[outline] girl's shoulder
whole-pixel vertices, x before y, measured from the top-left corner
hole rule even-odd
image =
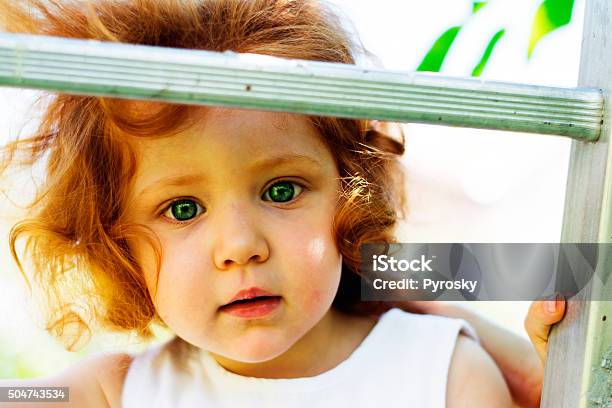
[[[120,408],[123,385],[127,372],[133,358],[129,353],[105,353],[92,356],[78,362],[63,373],[59,375],[58,382],[70,384],[70,400],[73,406],[86,406]]]
[[[96,377],[107,403],[108,407],[121,407],[121,399],[123,386],[126,375],[133,359],[132,355],[125,353],[115,353],[98,356],[92,359],[91,366],[92,371]]]
[[[89,357],[74,364],[64,371],[56,375],[25,380],[0,380],[0,386],[22,387],[69,387],[69,402],[64,403],[36,404],[41,407],[52,406],[56,408],[67,407],[106,407],[117,408],[121,406],[121,398],[123,382],[133,358],[128,354],[118,353],[102,354]],[[4,404],[0,402],[0,407],[10,406]]]
[[[482,347],[470,337],[460,334],[457,340],[449,369],[446,398],[446,406],[450,408],[457,407],[487,407],[491,406],[502,407],[512,407],[512,399],[502,374],[492,359]]]

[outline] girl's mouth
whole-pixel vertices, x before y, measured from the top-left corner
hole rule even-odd
[[[242,318],[259,318],[267,315],[276,309],[281,303],[281,296],[258,296],[249,299],[237,300],[221,307],[220,306],[220,311]]]

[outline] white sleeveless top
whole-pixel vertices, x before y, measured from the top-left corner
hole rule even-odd
[[[474,330],[463,320],[430,315],[411,314],[397,309],[391,309],[382,316],[367,336],[348,358],[335,367],[316,376],[286,379],[270,379],[241,376],[226,370],[207,352],[202,351],[198,359],[189,360],[191,374],[177,369],[170,355],[169,342],[153,347],[135,355],[125,379],[122,397],[123,408],[192,407],[222,407],[226,408],[257,407],[352,407],[395,407],[444,408],[445,404],[448,372],[457,337],[460,331],[478,341]]]

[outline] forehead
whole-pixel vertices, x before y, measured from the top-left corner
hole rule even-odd
[[[192,143],[198,139],[204,139],[211,147],[215,146],[216,139],[221,136],[224,145],[232,144],[238,146],[250,145],[251,147],[262,146],[262,148],[299,146],[301,148],[307,147],[314,150],[326,147],[322,137],[306,116],[294,114],[251,110],[216,108],[207,108],[200,113],[195,114],[189,127],[175,135],[159,138],[139,138],[137,143],[140,150],[145,151],[183,143]]]
[[[266,157],[296,155],[309,156],[320,162],[334,162],[333,157],[322,137],[306,116],[293,114],[250,110],[215,108],[206,108],[200,116],[196,116],[192,125],[172,136],[157,138],[133,138],[133,144],[139,159],[139,174],[153,171],[162,172],[172,171],[176,172],[193,170],[194,167],[206,167],[206,160],[225,167],[244,165],[249,162],[260,161]]]

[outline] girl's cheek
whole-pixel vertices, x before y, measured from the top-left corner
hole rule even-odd
[[[342,264],[342,258],[333,245],[329,244],[320,247],[318,243],[313,245],[313,252],[309,254],[308,262],[302,270],[304,274],[301,280],[301,287],[305,294],[305,299],[308,308],[315,309],[323,305],[327,306],[330,301],[335,297],[340,280]]]
[[[309,257],[314,264],[321,263],[324,257],[326,251],[329,251],[329,248],[326,248],[325,241],[321,238],[314,238],[308,243],[307,248],[308,253]]]
[[[319,291],[314,290],[309,296],[309,297],[308,301],[310,306],[317,306],[322,303],[323,298],[323,294]]]

